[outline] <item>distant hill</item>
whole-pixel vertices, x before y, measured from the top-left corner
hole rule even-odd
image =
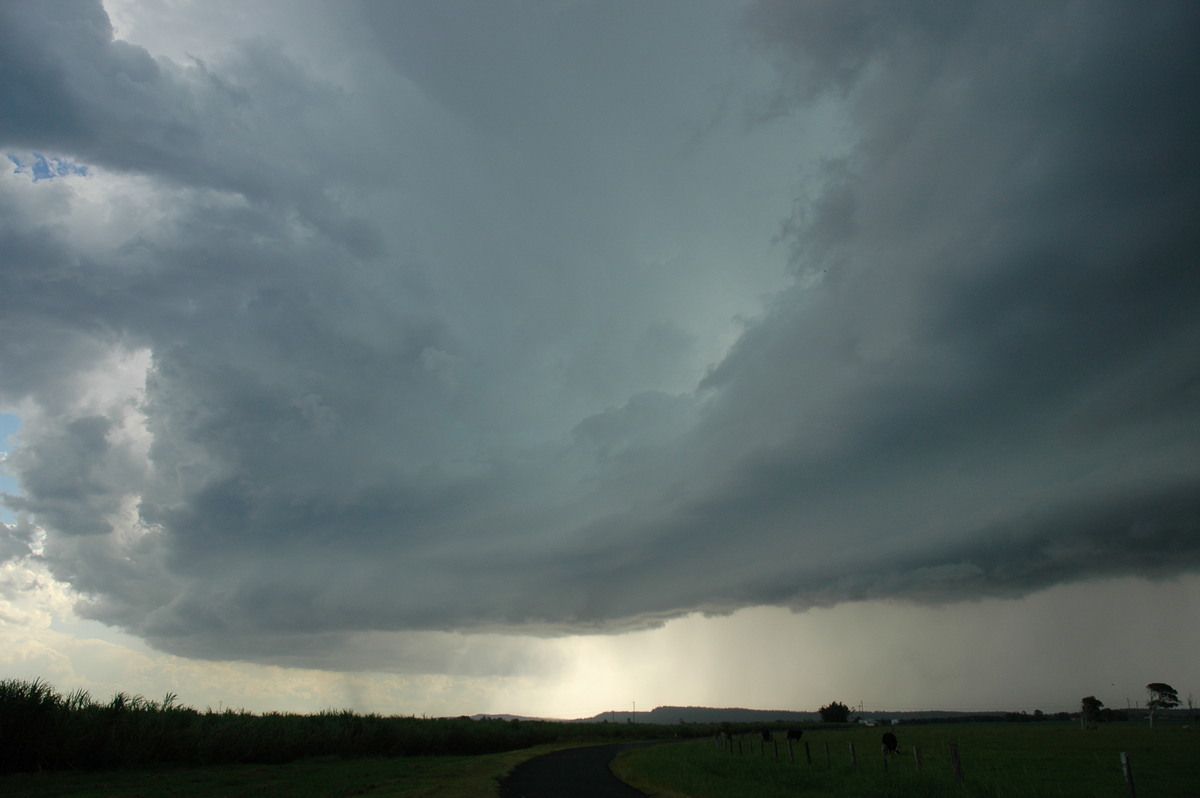
[[[639,711],[635,714],[629,709],[604,712],[591,717],[571,719],[538,718],[507,714],[476,714],[471,719],[519,720],[541,720],[572,723],[632,722],[663,725],[678,724],[703,724],[726,723],[774,725],[780,724],[820,722],[819,712],[813,711],[771,710],[732,708],[660,706],[648,711]],[[851,723],[870,720],[882,723],[895,720],[901,723],[942,722],[1063,720],[1069,716],[1064,712],[1041,716],[999,711],[958,711],[926,710],[922,711],[856,710],[849,715]],[[1194,709],[1180,709],[1157,712],[1156,718],[1166,721],[1200,721],[1200,715]],[[1146,718],[1146,709],[1121,711],[1115,720]],[[1078,718],[1077,712],[1069,717]]]
[[[591,717],[575,719],[575,722],[629,722],[663,724],[696,723],[795,723],[818,722],[820,717],[817,711],[770,710],[734,708],[660,706],[648,711],[640,711],[635,714],[629,710],[604,712]],[[1003,716],[1003,712],[904,711],[872,710],[851,713],[851,721],[868,718],[876,719],[923,720],[939,718],[949,719],[958,717]]]
[[[638,711],[635,716],[630,710],[605,712],[589,718],[579,718],[576,722],[628,722],[662,724],[731,722],[736,723],[770,723],[778,721],[788,723],[819,721],[819,713],[782,710],[764,710],[740,708],[722,708],[661,706],[649,711]]]

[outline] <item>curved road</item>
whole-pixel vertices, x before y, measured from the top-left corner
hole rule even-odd
[[[609,765],[618,752],[642,744],[620,743],[562,750],[528,760],[515,768],[500,784],[500,798],[645,798],[645,794],[620,781],[610,770]]]

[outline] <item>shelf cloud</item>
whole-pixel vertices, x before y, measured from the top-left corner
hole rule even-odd
[[[453,632],[553,635],[641,630],[693,612],[723,614],[754,605],[804,609],[870,598],[942,604],[1109,576],[1164,577],[1200,569],[1200,157],[1200,11],[1192,4],[761,2],[748,4],[352,4],[322,17],[337,58],[262,38],[230,39],[220,58],[169,58],[122,39],[100,2],[5,2],[0,12],[0,142],[13,168],[0,177],[0,404],[23,421],[6,468],[18,478],[0,557],[38,557],[84,597],[77,611],[183,656],[323,667],[435,671],[456,660],[465,672],[543,667],[497,636],[485,667]]]

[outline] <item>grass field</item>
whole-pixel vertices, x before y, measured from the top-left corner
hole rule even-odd
[[[478,756],[443,756],[346,759],[330,757],[277,765],[214,765],[199,767],[152,767],[104,771],[75,771],[14,774],[0,777],[0,795],[10,798],[213,798],[333,798],[343,796],[367,796],[371,798],[496,798],[499,779],[523,760],[565,747],[551,744],[516,751]]]
[[[768,742],[763,753],[758,735],[742,737],[742,753],[723,751],[712,741],[695,740],[633,751],[620,757],[614,767],[622,778],[648,793],[663,798],[717,798],[795,796],[875,796],[891,798],[952,796],[959,798],[1090,798],[1127,795],[1119,757],[1124,750],[1130,757],[1138,798],[1182,798],[1200,795],[1200,732],[1167,723],[1152,731],[1136,723],[1108,724],[1095,731],[1082,732],[1077,725],[1066,723],[1004,723],[895,727],[902,753],[884,768],[879,746],[882,729],[862,728],[806,731],[804,738],[812,754],[812,765],[806,762],[803,743],[793,743],[795,762],[788,761],[786,740],[778,739],[779,760],[775,758],[775,744]],[[952,742],[958,744],[964,779],[960,785],[955,779],[948,747]],[[922,748],[922,768],[918,772],[912,746]],[[856,744],[857,767],[851,764],[850,743]],[[825,745],[829,745],[830,761],[826,764]]]
[[[878,751],[879,729],[810,729],[804,734],[814,761],[808,765],[802,744],[794,746],[795,762],[789,762],[785,740],[765,744],[765,754],[757,735],[742,735],[742,754],[719,750],[712,740],[694,740],[637,750],[621,756],[614,767],[623,778],[657,798],[719,798],[793,796],[1007,798],[1011,796],[1074,798],[1127,795],[1119,760],[1121,750],[1130,753],[1139,798],[1183,798],[1200,795],[1200,732],[1168,724],[1152,732],[1135,724],[1113,724],[1085,734],[1072,724],[1036,724],[975,724],[898,727],[903,755],[890,761],[885,774]],[[345,759],[329,757],[276,765],[161,766],[103,771],[21,773],[0,777],[0,794],[10,798],[127,798],[154,796],[193,798],[215,795],[242,798],[361,796],[423,798],[495,798],[500,777],[524,759],[564,747],[560,744],[479,756],[441,756]],[[949,755],[949,743],[958,743],[965,779],[960,785],[954,778]],[[911,746],[921,746],[924,766],[918,773]],[[851,765],[849,743],[855,742],[859,767]],[[830,763],[825,762],[825,743],[829,743]]]
[[[0,796],[16,798],[132,798],[136,796],[254,796],[424,796],[492,798],[500,778],[519,762],[541,753],[573,745],[679,737],[681,742],[634,751],[618,759],[615,768],[624,779],[661,798],[718,798],[792,796],[950,796],[968,798],[1127,796],[1118,755],[1129,752],[1139,798],[1200,796],[1200,731],[1164,718],[1153,732],[1140,722],[1106,723],[1090,733],[1064,722],[916,724],[894,728],[904,754],[883,763],[879,728],[810,726],[790,756],[782,733],[764,744],[756,725],[654,725],[386,717],[331,710],[313,715],[201,711],[178,705],[170,694],[160,702],[121,693],[101,704],[80,690],[64,695],[42,681],[2,680],[0,694]],[[949,750],[957,744],[965,777],[961,784],[954,776]],[[715,742],[719,728],[732,735],[732,750]],[[922,748],[922,768],[917,767],[912,746]]]
[[[795,762],[789,762],[786,741],[781,737],[763,747],[758,735],[741,735],[742,754],[720,750],[710,738],[635,750],[620,757],[614,766],[620,776],[657,798],[762,798],[806,796],[1004,798],[1011,796],[1074,798],[1127,795],[1118,757],[1122,750],[1131,756],[1139,798],[1183,798],[1200,795],[1200,732],[1168,724],[1152,731],[1136,724],[1112,724],[1084,734],[1074,724],[1042,723],[1037,724],[974,724],[897,727],[903,755],[890,761],[884,774],[878,746],[881,729],[809,729],[804,735],[814,762],[806,762],[803,744],[794,744]],[[487,755],[362,758],[325,757],[275,765],[156,766],[113,770],[19,773],[0,777],[0,794],[10,798],[198,798],[217,795],[232,798],[330,798],[336,796],[451,798],[496,798],[498,780],[520,761],[569,745],[557,744]],[[954,778],[949,753],[949,743],[958,743],[965,779],[960,785]],[[918,773],[911,746],[920,745],[924,764]],[[859,766],[851,766],[849,743],[854,742]],[[825,743],[829,743],[829,764],[825,759]]]

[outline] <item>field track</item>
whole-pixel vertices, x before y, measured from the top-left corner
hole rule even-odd
[[[500,784],[500,798],[561,798],[568,795],[578,798],[644,798],[645,794],[624,783],[613,774],[609,766],[614,757],[620,752],[639,745],[654,744],[650,743],[633,744],[623,743],[566,749],[531,759],[518,766]]]

